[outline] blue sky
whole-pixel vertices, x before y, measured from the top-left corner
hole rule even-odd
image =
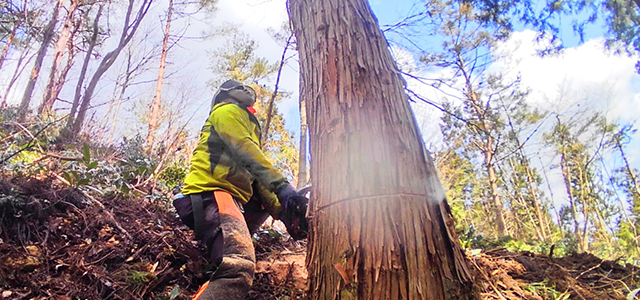
[[[609,110],[612,118],[622,118],[624,122],[636,122],[635,114],[640,106],[640,78],[633,69],[636,59],[622,56],[614,56],[601,49],[602,41],[602,24],[590,26],[585,44],[578,45],[578,39],[570,27],[564,28],[561,34],[567,48],[563,54],[557,56],[541,58],[533,55],[534,45],[531,41],[536,34],[530,31],[517,31],[511,40],[504,43],[503,48],[508,48],[516,59],[496,65],[495,68],[509,68],[511,73],[523,75],[523,82],[536,91],[532,101],[542,106],[547,104],[550,98],[554,98],[560,84],[570,85],[577,90],[585,91],[580,97],[587,99],[591,93],[586,92],[596,86],[611,87],[611,97],[615,100],[603,104],[598,98],[590,100],[597,109]],[[282,48],[274,42],[266,32],[266,28],[278,28],[287,18],[285,0],[221,0],[217,15],[218,23],[233,21],[241,25],[241,29],[251,35],[259,44],[258,54],[276,62],[281,56]],[[284,100],[279,106],[281,111],[285,113],[287,127],[294,132],[298,131],[299,123],[297,103],[298,81],[298,64],[292,60],[285,68],[280,88],[292,92],[293,98]],[[385,1],[381,0],[373,0],[369,3],[382,26],[398,22],[410,13],[414,0]],[[428,107],[414,107],[420,121],[420,115],[427,115],[431,126],[437,125],[438,115],[432,115]],[[403,63],[414,64],[412,56],[400,49],[394,49],[397,59]],[[432,128],[422,128],[426,140],[439,139]],[[438,96],[425,91],[426,95],[438,101]],[[204,89],[205,95],[212,92]],[[635,164],[640,164],[640,160],[634,160]],[[211,43],[210,49],[217,47]]]
[[[557,91],[563,85],[576,91],[574,98],[563,105],[568,106],[587,103],[594,109],[601,110],[615,120],[640,126],[637,121],[640,108],[640,78],[633,67],[638,58],[611,55],[602,49],[603,25],[598,24],[588,27],[587,38],[584,44],[578,44],[578,39],[570,27],[564,28],[561,34],[567,49],[559,56],[541,58],[532,54],[535,47],[531,40],[535,33],[520,29],[500,47],[508,50],[513,59],[496,63],[493,70],[506,70],[522,76],[523,83],[534,91],[531,102],[545,108],[557,95]],[[167,72],[175,74],[166,80],[162,96],[169,101],[175,101],[181,96],[188,101],[179,107],[187,118],[193,116],[188,128],[193,139],[196,135],[208,113],[212,90],[206,83],[212,78],[208,52],[223,46],[224,39],[197,40],[185,39],[169,53]],[[217,11],[212,17],[190,19],[189,35],[195,36],[216,26],[234,23],[259,43],[257,54],[273,62],[279,61],[283,48],[274,41],[266,30],[279,27],[287,20],[286,0],[220,0]],[[285,66],[280,88],[292,93],[293,97],[279,103],[279,109],[285,114],[286,126],[297,134],[299,126],[298,102],[298,66],[296,61],[292,61]],[[414,0],[371,0],[370,4],[381,25],[392,24],[406,17],[413,6]],[[436,145],[441,138],[437,127],[440,115],[430,107],[423,105],[413,105],[427,144]],[[159,41],[157,28],[162,28],[164,9],[159,1],[144,26],[157,36],[151,36]],[[628,147],[629,157],[635,167],[640,169],[640,135],[636,134],[634,144]],[[404,65],[415,65],[414,57],[402,47],[397,47],[393,49],[397,60]],[[443,96],[409,81],[409,86],[435,101],[441,100]],[[102,86],[96,94],[93,104],[108,101],[113,87]],[[141,85],[132,89],[132,93],[143,98],[151,97],[155,86]],[[119,133],[130,134],[145,127],[133,127],[131,122],[119,122]],[[17,103],[26,80],[21,80],[14,89],[14,95],[9,95],[10,102]],[[140,110],[131,105],[125,112],[132,120],[139,118]],[[106,85],[114,83],[118,66],[102,79]],[[35,99],[40,99],[45,84],[41,82],[37,85]],[[598,89],[607,91],[607,95],[597,97]],[[187,21],[183,20],[175,23],[175,28],[179,28]],[[46,60],[44,66],[50,66]]]

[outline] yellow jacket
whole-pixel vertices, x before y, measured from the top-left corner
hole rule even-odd
[[[219,103],[213,107],[209,117],[202,128],[198,144],[192,156],[190,169],[185,179],[182,194],[186,195],[210,191],[223,190],[228,192],[243,204],[247,203],[253,194],[252,183],[257,179],[257,192],[262,200],[262,204],[269,212],[273,216],[277,218],[280,210],[280,204],[274,192],[279,186],[286,182],[285,178],[279,173],[267,159],[260,148],[260,126],[254,115],[247,110],[235,104],[229,103]]]

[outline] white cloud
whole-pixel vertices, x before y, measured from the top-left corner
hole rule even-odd
[[[541,106],[556,105],[562,110],[578,105],[596,110],[606,114],[609,118],[630,121],[637,119],[636,113],[640,103],[640,87],[637,83],[640,79],[634,68],[637,57],[631,57],[612,54],[603,47],[604,40],[600,38],[590,40],[579,46],[565,49],[560,55],[541,57],[535,54],[536,49],[541,47],[534,42],[536,33],[528,30],[514,33],[510,39],[498,48],[501,52],[511,54],[492,66],[492,70],[507,71],[511,76],[520,75],[524,86],[530,88],[532,92],[530,100]],[[572,91],[568,95],[564,95],[563,103],[557,103],[560,89]]]
[[[510,39],[497,47],[503,57],[489,67],[489,72],[500,72],[513,78],[520,75],[522,87],[532,90],[529,99],[532,105],[545,110],[553,110],[569,113],[578,108],[598,111],[606,115],[611,122],[632,123],[638,125],[640,106],[640,77],[636,72],[634,66],[638,58],[611,54],[603,48],[603,39],[590,40],[581,45],[565,49],[560,55],[543,57],[538,56],[535,51],[542,46],[534,44],[536,33],[531,31],[514,32]],[[556,204],[566,203],[562,177],[559,169],[549,169],[554,159],[550,149],[542,149],[541,134],[529,143],[527,150],[536,157],[541,154],[543,162],[537,158],[532,161],[539,169],[544,163],[552,188]],[[441,147],[442,137],[438,127],[442,113],[426,103],[414,103],[413,107],[424,138],[435,149]],[[430,86],[430,82],[422,83],[415,79],[406,77],[408,87],[423,97],[437,103],[442,103],[445,98],[455,101],[455,96],[451,97]],[[402,70],[416,70],[415,61],[409,58],[406,50],[395,47],[392,50]],[[636,133],[627,149],[628,157],[632,165],[638,167],[640,148],[640,134]],[[426,78],[450,78],[450,71],[440,70],[436,73],[423,73],[417,75]],[[459,94],[451,89],[443,92]],[[614,160],[607,162],[610,168]]]
[[[265,29],[270,27],[274,28],[278,28],[288,19],[285,0],[222,0],[219,5],[219,14],[222,18],[236,23],[245,24],[246,27],[255,26]]]
[[[509,54],[490,67],[492,72],[506,72],[511,76],[521,76],[523,87],[531,89],[529,100],[531,104],[539,108],[566,114],[570,116],[578,110],[588,110],[600,112],[613,122],[638,124],[638,113],[640,109],[640,77],[636,72],[634,66],[638,58],[612,54],[603,47],[604,40],[600,38],[589,40],[581,45],[565,49],[559,55],[543,57],[536,55],[536,50],[542,46],[533,43],[536,33],[531,31],[515,32],[510,39],[498,47],[502,54]],[[556,205],[566,203],[561,171],[557,169],[547,170]],[[539,153],[547,166],[553,161],[557,160],[550,149],[540,149],[540,143],[533,142],[527,147],[530,153]],[[631,164],[637,166],[640,143],[640,135],[636,133],[627,149]],[[618,163],[615,158],[609,158],[605,160],[610,170]],[[538,162],[534,161],[541,168],[542,161]]]

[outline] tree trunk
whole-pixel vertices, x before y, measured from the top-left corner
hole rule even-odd
[[[640,199],[640,185],[638,181],[637,177],[633,169],[632,169],[625,153],[620,139],[615,139],[615,147],[619,150],[620,154],[623,159],[624,163],[624,168],[631,184],[630,191],[633,196],[632,199]]]
[[[74,97],[67,121],[66,128],[65,130],[66,134],[70,134],[69,130],[72,126],[74,122],[76,113],[78,108],[81,96],[82,91],[82,87],[85,79],[89,64],[94,48],[96,44],[99,33],[99,20],[102,13],[103,7],[101,4],[95,17],[92,30],[93,30],[91,38],[83,63],[76,87]]]
[[[155,140],[155,133],[159,125],[159,115],[160,111],[163,80],[166,63],[166,58],[168,50],[168,44],[170,33],[171,20],[173,9],[173,0],[169,0],[166,25],[163,42],[163,46],[160,63],[155,94],[151,107],[148,128],[147,143],[146,147],[149,154],[153,147]]]
[[[535,210],[531,213],[530,204],[525,197],[519,187],[519,176],[513,175],[515,176],[510,176],[510,180],[514,189],[513,191],[506,190],[507,196],[514,202],[518,203],[522,208],[526,210],[525,214],[529,219],[540,241],[544,241],[544,229],[538,225],[533,216],[538,214]],[[512,171],[513,169],[515,173],[518,167],[516,164],[520,164],[520,162],[516,162],[512,157],[507,160]],[[513,218],[517,219],[520,215],[517,211],[517,207],[511,204],[511,207]],[[520,227],[530,231],[532,229],[527,227],[523,222],[512,222],[514,226],[524,225]],[[519,229],[513,232],[518,236],[518,239],[524,239],[525,237]],[[504,176],[500,176],[503,182],[507,182]],[[522,158],[518,157],[519,161]],[[538,206],[537,203],[534,207]],[[531,198],[535,199],[537,198],[533,197]]]
[[[62,75],[61,65],[65,49],[67,47],[72,35],[72,28],[74,25],[73,15],[78,7],[78,0],[71,0],[67,13],[63,27],[59,35],[57,40],[52,64],[42,103],[38,109],[38,114],[42,115],[48,113],[53,107],[58,95],[56,91],[59,82]]]
[[[0,104],[0,108],[3,108],[7,106],[7,101],[8,95],[11,89],[26,67],[29,63],[31,59],[33,59],[34,55],[30,56],[26,63],[25,62],[23,66],[24,59],[30,54],[27,48],[21,54],[16,63],[16,67],[6,88],[4,94],[0,94],[0,99],[2,99],[2,103]],[[28,38],[26,43],[30,43],[30,38]]]
[[[262,139],[261,144],[265,145],[269,136],[270,127],[273,115],[273,108],[278,91],[279,84],[281,77],[282,70],[286,61],[286,54],[290,45],[291,41],[293,37],[293,33],[291,33],[287,40],[283,51],[278,70],[274,90],[269,100],[267,105],[266,120],[263,130],[261,138]]]
[[[59,8],[62,4],[62,0],[58,0],[55,5],[51,19],[44,29],[43,38],[28,82],[19,107],[18,114],[18,121],[23,122],[26,116],[35,86],[37,80],[42,66],[43,61],[53,36],[55,26],[57,22]]]
[[[490,183],[489,187],[495,216],[495,220],[499,237],[506,236],[506,223],[504,217],[503,205],[498,188],[497,176],[495,170],[494,155],[496,151],[494,147],[493,129],[486,118],[487,112],[489,109],[489,103],[485,107],[480,101],[479,96],[474,89],[470,75],[465,68],[465,62],[462,57],[461,53],[457,53],[457,62],[458,68],[462,73],[465,80],[466,91],[465,95],[471,106],[475,112],[475,115],[480,122],[480,127],[484,134],[484,139],[480,138],[483,144],[479,147],[485,158],[484,164],[487,171]]]
[[[313,161],[310,178],[314,187],[310,209],[312,228],[309,239],[308,263],[311,299],[475,299],[469,271],[453,227],[453,220],[432,161],[424,146],[404,90],[404,83],[390,54],[387,43],[366,0],[289,0],[289,10],[300,55],[302,97],[308,101],[307,112]]]
[[[527,181],[532,198],[532,203],[533,201],[536,217],[538,220],[539,225],[539,229],[542,235],[542,242],[546,241],[547,237],[546,234],[548,226],[546,224],[542,210],[540,206],[539,200],[537,194],[537,192],[534,186],[535,181],[534,180],[532,172],[529,166],[528,160],[524,156],[522,153],[524,159],[528,161],[524,165],[527,178]]]
[[[567,193],[572,216],[574,225],[574,232],[578,240],[580,249],[583,252],[585,248],[584,242],[580,233],[577,215],[577,210],[574,196],[572,192],[571,185],[572,180],[571,171],[568,166],[566,160],[566,155],[564,147],[564,144],[560,145],[561,149],[561,154],[560,161],[562,173]],[[565,143],[562,140],[561,143]]]
[[[299,102],[300,120],[300,142],[299,146],[298,169],[298,174],[297,187],[300,188],[308,184],[308,179],[307,152],[307,130],[306,105],[306,101],[301,97]],[[305,92],[301,91],[301,95]]]
[[[6,42],[5,40],[5,45],[0,56],[0,69],[1,69],[3,65],[9,50],[11,48],[18,26],[14,26],[13,30],[12,31],[7,37]]]
[[[487,169],[490,184],[491,198],[493,202],[493,207],[496,219],[496,224],[498,232],[498,236],[502,237],[506,235],[506,228],[502,200],[499,194],[498,187],[498,181],[493,161],[492,150],[487,150],[485,153],[485,165]],[[492,149],[490,142],[489,143],[488,149]],[[489,139],[491,141],[492,139],[490,136]]]
[[[87,87],[80,103],[80,107],[70,130],[70,138],[76,137],[79,133],[81,129],[93,94],[101,77],[113,64],[116,60],[123,48],[130,42],[147,12],[153,0],[146,0],[142,1],[141,5],[131,25],[129,22],[131,18],[132,11],[135,0],[129,0],[129,4],[124,23],[123,31],[118,44],[116,48],[104,56],[100,64],[91,79]]]

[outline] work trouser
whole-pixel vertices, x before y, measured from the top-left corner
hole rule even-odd
[[[255,267],[255,254],[251,236],[268,217],[268,213],[263,209],[257,199],[253,199],[243,207],[228,193],[224,191],[199,193],[202,200],[202,206],[204,210],[204,230],[196,233],[197,238],[203,242],[206,247],[209,259],[217,267],[210,280],[201,288],[193,299],[204,300],[217,300],[222,299],[227,300],[244,299],[252,284]],[[188,195],[174,200],[173,204],[183,222],[192,229],[196,228],[191,196]],[[244,209],[244,214],[240,209]]]

